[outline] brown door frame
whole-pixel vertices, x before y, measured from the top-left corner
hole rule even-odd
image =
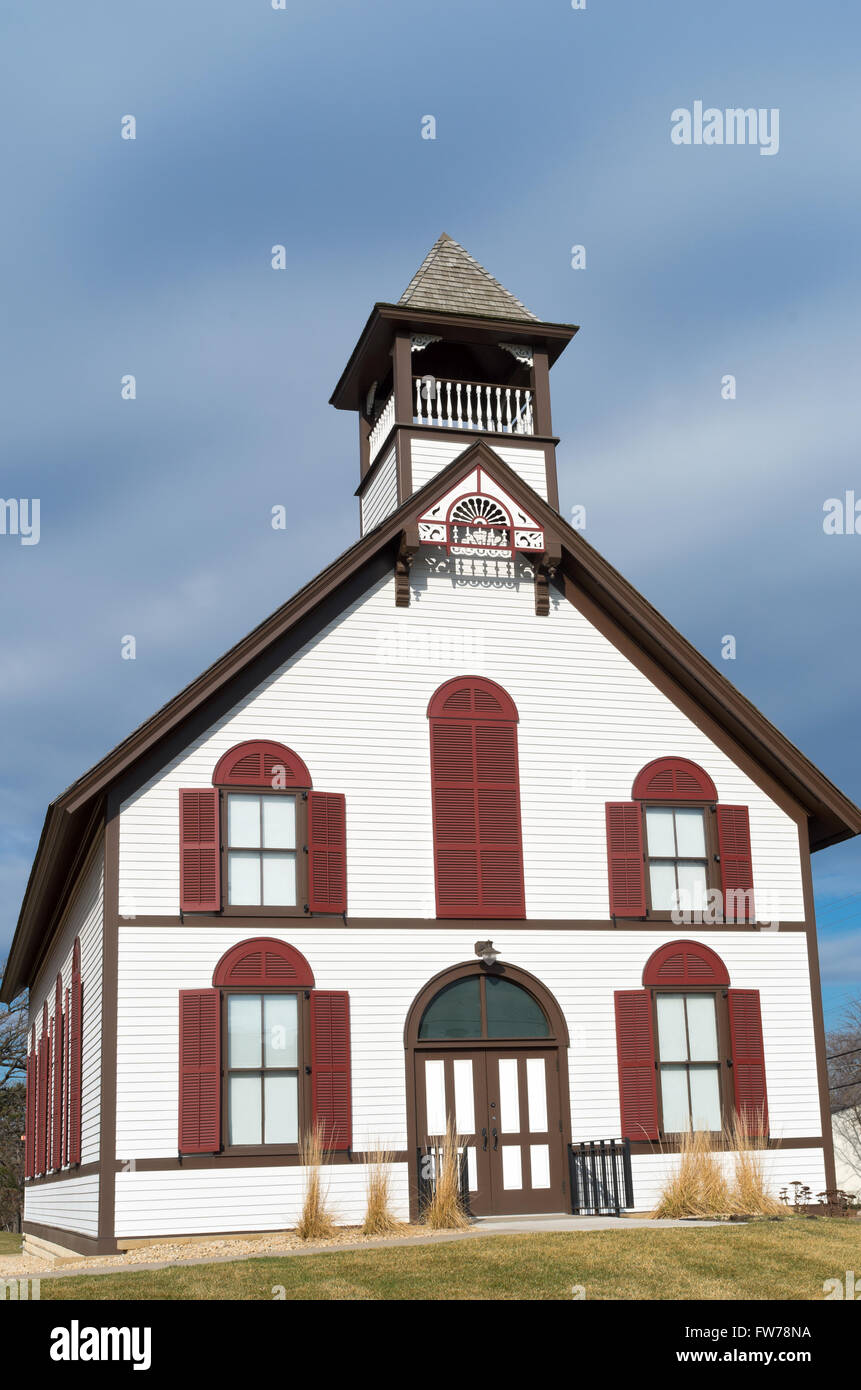
[[[404,1030],[410,1215],[413,1221],[418,1218],[418,1150],[421,1143],[417,1086],[417,1062],[419,1056],[489,1052],[533,1051],[546,1053],[556,1059],[556,1103],[558,1107],[558,1141],[561,1178],[559,1185],[564,1211],[570,1208],[570,1191],[567,1160],[568,1148],[571,1141],[571,1112],[568,1067],[569,1033],[563,1013],[555,998],[542,982],[528,972],[507,962],[497,961],[492,968],[475,959],[464,961],[437,974],[417,994],[408,1012]],[[549,1023],[550,1035],[544,1038],[498,1039],[473,1038],[445,1040],[419,1041],[418,1032],[422,1016],[431,999],[445,986],[463,978],[483,974],[509,979],[531,994],[542,1009]],[[553,1084],[552,1075],[548,1080],[548,1102],[552,1110]]]

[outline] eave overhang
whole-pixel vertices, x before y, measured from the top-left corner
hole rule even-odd
[[[553,365],[578,330],[576,325],[508,318],[492,318],[475,315],[461,315],[427,309],[415,309],[399,304],[376,303],[328,403],[339,409],[357,411],[362,408],[368,381],[384,379],[390,365],[390,350],[393,337],[398,332],[415,332],[430,327],[461,342],[493,344],[515,340],[547,353],[549,365]]]

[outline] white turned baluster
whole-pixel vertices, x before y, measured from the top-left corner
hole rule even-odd
[[[522,432],[521,409],[521,405],[520,400],[521,392],[519,388],[515,388],[515,418],[516,424],[515,426],[516,432]]]
[[[503,431],[502,407],[501,405],[502,387],[496,386],[496,420],[495,429],[499,432]]]
[[[457,424],[460,429],[462,426],[462,414],[461,391],[461,382],[456,382],[456,397],[457,419]]]
[[[467,425],[471,428],[473,424],[472,384],[468,383],[466,387],[467,399]]]
[[[526,433],[530,434],[534,433],[533,422],[532,399],[532,393],[528,389],[525,394],[526,398]]]
[[[443,415],[443,390],[442,383],[437,379],[435,383],[437,406],[437,426],[440,427],[444,424]]]
[[[481,394],[481,387],[477,385],[476,388],[476,428],[480,430],[483,429]]]
[[[453,423],[451,387],[452,383],[450,381],[446,383],[447,411],[447,423],[450,427]]]
[[[419,424],[423,423],[423,416],[421,392],[421,378],[415,378],[416,394],[416,411],[417,421]]]
[[[493,429],[492,406],[492,389],[489,385],[485,387],[486,405],[486,427],[489,431]]]
[[[512,413],[511,392],[511,388],[506,388],[506,428],[508,433],[512,433]]]

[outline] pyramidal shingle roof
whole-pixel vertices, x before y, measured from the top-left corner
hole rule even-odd
[[[506,289],[458,243],[443,232],[434,244],[398,302],[409,307],[469,315],[537,322],[537,317]]]

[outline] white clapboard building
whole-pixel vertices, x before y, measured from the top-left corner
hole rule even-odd
[[[775,1189],[799,1180],[818,1192],[835,1185],[809,855],[861,831],[861,813],[559,515],[549,371],[577,329],[538,318],[444,234],[396,303],[376,303],[333,393],[332,404],[359,417],[361,539],[50,805],[12,948],[2,997],[30,987],[25,1230],[30,1237],[94,1254],[159,1237],[283,1229],[296,1223],[304,1188],[301,1142],[318,1125],[327,1140],[330,1200],[341,1223],[362,1220],[369,1158],[381,1145],[395,1153],[394,1192],[401,1216],[416,1215],[430,1169],[422,1160],[451,1117],[466,1142],[465,1184],[474,1216],[582,1211],[611,1199],[587,1184],[592,1143],[622,1177],[621,1205],[650,1210],[687,1129],[724,1130],[738,1113],[768,1130],[767,1170]]]

